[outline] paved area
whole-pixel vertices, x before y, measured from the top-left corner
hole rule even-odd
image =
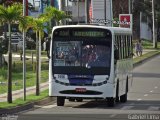
[[[13,96],[13,100],[19,98],[23,98],[23,89],[19,90],[17,90],[12,92]],[[28,95],[36,93],[35,92],[35,88],[36,88],[34,85],[33,87],[28,87],[26,90],[26,94]],[[0,102],[4,102],[7,101],[7,93],[3,94],[0,94]],[[41,83],[40,88],[41,91],[48,89],[48,82],[44,83]],[[151,51],[155,51],[153,50],[143,50],[143,55]],[[20,58],[20,55],[17,55],[13,54],[13,57],[18,58]],[[31,59],[31,56],[27,56],[25,57]],[[135,55],[133,58],[139,57]],[[43,57],[41,58],[47,59],[47,57]],[[4,56],[7,57],[7,55]]]

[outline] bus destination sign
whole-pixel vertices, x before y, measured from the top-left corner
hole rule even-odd
[[[105,33],[102,31],[73,31],[73,36],[78,37],[105,37]]]
[[[55,35],[61,37],[70,37],[68,36],[77,37],[106,37],[106,32],[105,31],[87,30],[81,31],[83,30],[60,30],[56,32],[55,31]]]

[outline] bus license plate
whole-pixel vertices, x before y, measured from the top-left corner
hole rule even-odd
[[[78,92],[86,92],[87,91],[86,88],[76,88],[75,91]]]

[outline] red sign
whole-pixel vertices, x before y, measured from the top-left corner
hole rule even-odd
[[[132,28],[132,15],[130,14],[120,14],[119,17],[120,24],[118,25],[121,27],[128,28]]]

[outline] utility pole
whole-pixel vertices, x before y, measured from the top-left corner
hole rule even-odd
[[[131,0],[128,0],[128,11],[130,15],[131,13]]]
[[[107,19],[106,16],[106,0],[104,0],[104,14],[105,26],[106,24]]]
[[[155,35],[155,13],[154,4],[154,0],[152,0],[152,12],[153,26],[153,48],[157,48],[157,41]]]
[[[25,49],[26,43],[25,45],[26,41],[25,39],[26,37],[25,31],[23,28],[23,84],[24,94],[23,98],[25,102],[26,98],[26,64],[25,53]],[[26,0],[23,0],[23,15],[25,18],[26,14]]]
[[[88,23],[89,23],[89,6],[88,2],[90,1],[86,0],[85,1],[85,14],[86,18],[85,16],[85,22]]]
[[[79,0],[77,0],[77,10],[78,14],[77,12],[78,16],[78,25],[79,23]]]

